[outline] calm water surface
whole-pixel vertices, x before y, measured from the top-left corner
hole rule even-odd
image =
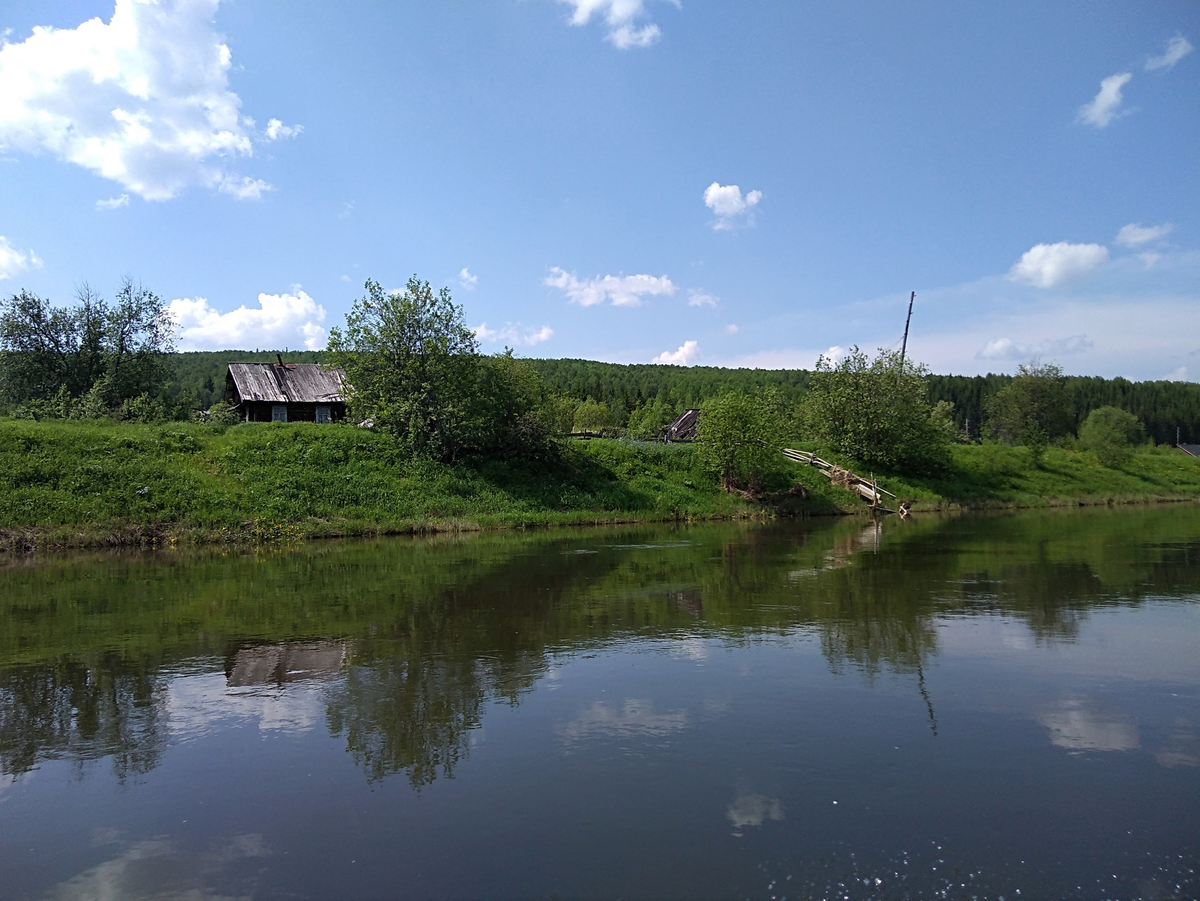
[[[5,561],[0,569],[0,898],[607,898],[1078,899],[1200,898],[1200,506],[1044,513],[981,518],[665,527],[313,545],[296,549]]]

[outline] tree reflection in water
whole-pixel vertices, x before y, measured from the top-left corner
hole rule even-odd
[[[885,671],[914,678],[936,733],[935,711],[924,685],[924,667],[938,652],[939,619],[996,613],[1024,622],[1039,643],[1070,639],[1096,607],[1195,596],[1200,584],[1200,509],[1179,507],[888,521],[880,525],[853,518],[835,522],[640,528],[330,544],[256,553],[128,556],[79,555],[58,559],[10,562],[0,594],[0,770],[13,777],[50,758],[86,762],[109,756],[119,779],[154,768],[167,745],[167,684],[185,671],[224,669],[228,686],[324,680],[327,724],[372,781],[403,771],[415,786],[453,775],[489,702],[517,703],[547,671],[554,655],[585,651],[636,638],[715,639],[736,644],[764,635],[816,634],[832,672],[857,672],[870,681]]]

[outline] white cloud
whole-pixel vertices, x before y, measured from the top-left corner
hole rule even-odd
[[[460,283],[464,289],[469,291],[474,289],[478,282],[478,276],[469,272],[468,268],[463,267],[458,276]]]
[[[678,287],[666,276],[656,277],[644,274],[621,276],[608,275],[587,280],[579,280],[573,273],[569,273],[558,267],[551,267],[549,276],[542,281],[545,285],[558,288],[573,302],[585,307],[600,304],[609,299],[614,306],[639,306],[643,296],[673,295]]]
[[[532,346],[548,340],[554,336],[554,330],[547,326],[543,326],[539,329],[522,331],[519,325],[508,323],[497,329],[491,329],[487,327],[486,323],[482,323],[472,330],[480,341],[491,343],[502,342],[509,346]]]
[[[1156,226],[1145,226],[1131,223],[1122,227],[1116,237],[1116,242],[1130,248],[1136,248],[1164,237],[1172,231],[1173,227],[1172,223],[1166,223]]]
[[[1106,247],[1096,244],[1072,244],[1065,241],[1052,244],[1038,244],[1025,253],[1011,269],[1007,276],[1010,281],[1026,284],[1041,288],[1051,288],[1084,277],[1108,259],[1108,251]]]
[[[1120,109],[1122,101],[1122,88],[1132,77],[1131,73],[1117,73],[1102,80],[1100,90],[1091,102],[1080,107],[1077,116],[1077,121],[1100,128],[1106,127],[1115,118],[1125,114]]]
[[[237,176],[226,169],[229,159],[253,156],[251,120],[240,115],[241,99],[228,88],[231,52],[212,24],[219,0],[117,0],[109,24],[96,17],[71,30],[37,26],[25,42],[0,45],[0,144],[28,152],[48,151],[61,160],[79,165],[148,200],[168,200],[190,185],[204,185],[241,199],[256,198],[270,187],[263,181]],[[298,133],[299,126],[289,127],[272,119],[267,128],[267,139]]]
[[[717,230],[729,230],[739,224],[750,224],[754,221],[750,209],[758,204],[762,198],[762,191],[752,190],[743,196],[739,185],[721,185],[715,181],[704,190],[704,203],[717,217],[712,226]]]
[[[21,251],[13,247],[5,237],[0,234],[0,280],[4,280],[23,272],[30,268],[41,268],[43,263],[33,250]]]
[[[716,307],[719,302],[719,298],[713,295],[709,294],[697,289],[691,289],[689,293],[688,305],[698,307],[703,306]]]
[[[691,366],[699,354],[698,342],[694,340],[687,340],[675,351],[665,351],[652,359],[651,363],[685,366]]]
[[[258,308],[243,306],[226,313],[218,312],[204,297],[172,299],[169,308],[179,327],[179,344],[181,350],[216,350],[264,347],[274,348],[303,346],[311,350],[324,348],[326,341],[326,331],[322,325],[326,315],[325,310],[298,286],[293,286],[294,293],[275,294],[258,294]]]
[[[272,186],[263,180],[255,179],[245,176],[240,178],[236,176],[226,174],[222,174],[209,186],[215,186],[220,192],[229,194],[238,199],[259,199],[264,192],[273,190]]]
[[[297,136],[304,131],[303,125],[285,126],[280,119],[273,118],[268,121],[266,132],[266,137],[268,141],[274,141],[280,139],[289,139]]]
[[[1029,344],[1020,344],[1008,338],[995,339],[987,342],[983,350],[977,354],[977,359],[1010,360],[1040,358],[1047,357],[1052,358],[1086,352],[1094,348],[1094,342],[1085,335],[1075,335],[1061,338],[1049,339]]]
[[[1170,69],[1194,49],[1191,43],[1181,34],[1178,34],[1167,41],[1165,50],[1162,55],[1148,58],[1145,64],[1145,70],[1150,71],[1160,69]]]
[[[588,24],[594,14],[600,14],[608,27],[607,39],[619,49],[645,48],[655,44],[662,34],[657,25],[650,23],[638,27],[635,22],[646,15],[644,0],[559,0],[573,7],[570,24],[574,26],[582,26]]]
[[[111,210],[128,206],[129,200],[129,195],[123,193],[117,197],[106,199],[97,200],[95,206],[97,210]]]
[[[730,323],[725,328],[726,333],[732,335],[738,333],[739,327],[735,324]]]

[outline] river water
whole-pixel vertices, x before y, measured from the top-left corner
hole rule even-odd
[[[1200,506],[1177,505],[1119,510],[1036,512],[998,516],[628,528],[317,544],[293,548],[8,559],[0,572],[0,898],[404,898],[1197,899],[1200,887]]]

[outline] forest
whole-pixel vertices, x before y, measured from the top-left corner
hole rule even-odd
[[[705,400],[727,391],[750,393],[765,387],[775,387],[790,406],[806,392],[812,375],[808,370],[771,370],[641,364],[618,364],[572,359],[530,359],[532,365],[542,377],[548,391],[582,402],[589,398],[608,407],[613,427],[625,428],[631,412],[657,400],[675,412],[701,406]],[[1143,423],[1148,437],[1161,444],[1175,444],[1177,439],[1186,443],[1200,443],[1200,384],[1168,381],[1133,382],[1123,378],[1068,376],[1065,381],[1073,403],[1075,430],[1096,407],[1111,406],[1129,411]],[[275,360],[276,351],[181,352],[170,356],[171,395],[194,395],[198,407],[206,408],[222,398],[227,362]],[[951,402],[957,427],[975,439],[980,438],[986,400],[1012,381],[1012,375],[963,376],[930,374],[926,378],[929,403]],[[323,362],[325,353],[317,351],[292,351],[283,353],[289,362]]]

